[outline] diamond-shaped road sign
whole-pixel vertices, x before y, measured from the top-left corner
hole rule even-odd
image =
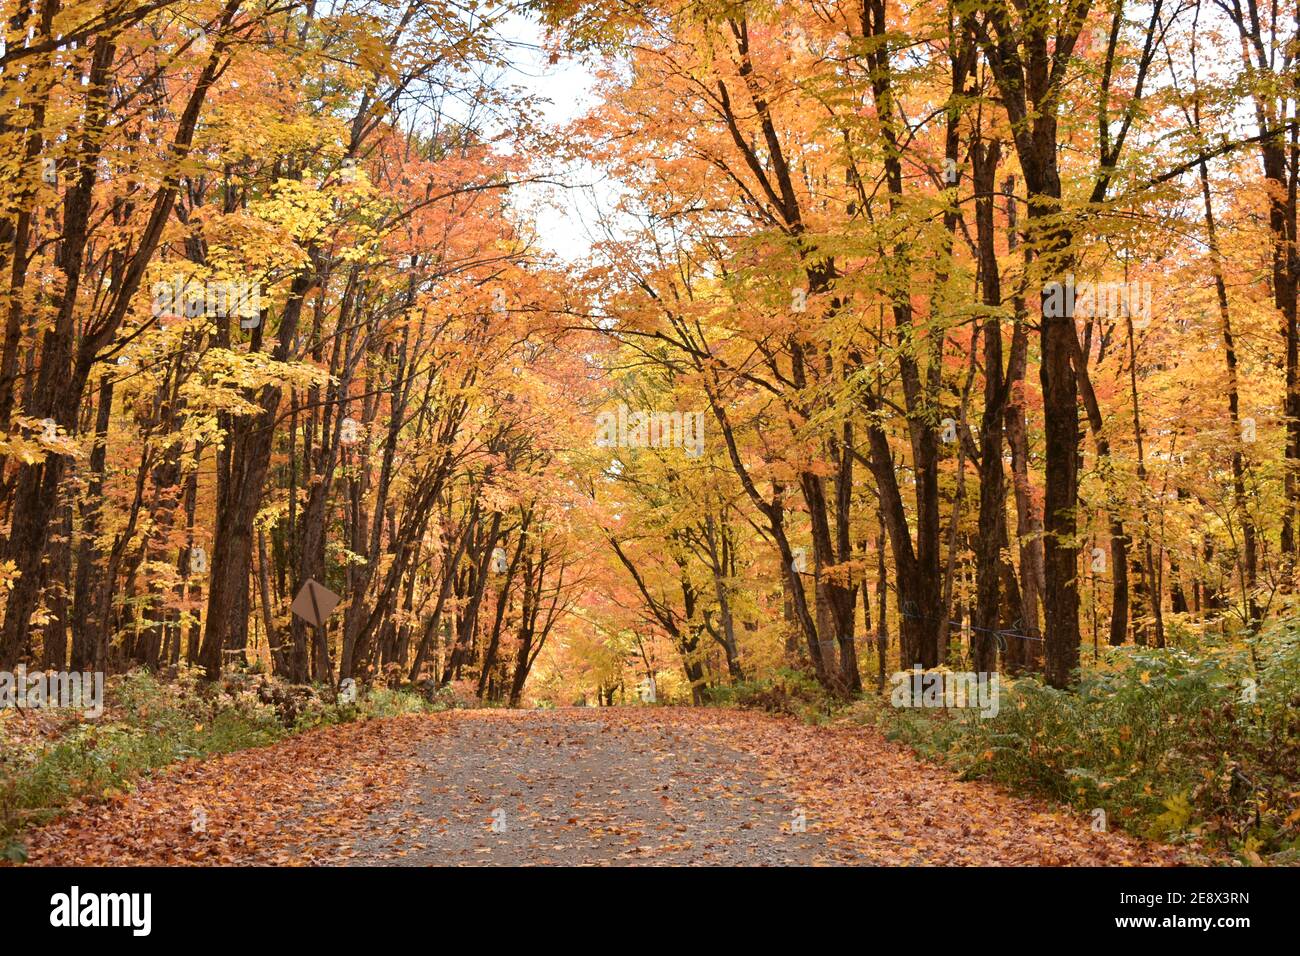
[[[313,579],[307,579],[290,607],[293,612],[313,626],[320,627],[341,600],[340,596],[334,593]]]

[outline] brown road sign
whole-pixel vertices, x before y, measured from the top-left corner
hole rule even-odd
[[[341,600],[340,596],[334,593],[313,579],[307,579],[291,606],[291,611],[310,624],[320,627]]]

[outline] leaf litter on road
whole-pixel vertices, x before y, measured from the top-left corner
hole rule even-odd
[[[718,709],[656,707],[527,711],[483,710],[404,716],[319,728],[270,746],[177,765],[114,800],[78,809],[29,835],[29,862],[58,865],[323,865],[400,863],[405,865],[580,864],[1169,865],[1189,862],[1180,851],[1115,832],[1096,832],[1083,818],[981,782],[963,781],[861,727],[812,727],[787,718]]]

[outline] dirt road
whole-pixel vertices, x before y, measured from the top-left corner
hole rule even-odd
[[[179,864],[596,865],[1155,865],[1181,862],[1177,851],[1090,827],[1090,819],[977,782],[964,782],[861,727],[819,728],[755,713],[693,708],[614,708],[547,711],[462,711],[374,720],[313,730],[271,746],[175,767],[129,793],[76,811],[29,835],[30,863],[86,865]]]

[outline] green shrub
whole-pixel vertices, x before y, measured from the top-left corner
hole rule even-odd
[[[1118,648],[1110,651],[1103,667],[1086,671],[1076,690],[1060,692],[1032,678],[1004,682],[998,716],[985,720],[972,711],[931,711],[878,708],[876,712],[889,737],[910,744],[923,755],[943,758],[967,776],[993,780],[1015,789],[1039,792],[1084,810],[1105,809],[1108,819],[1142,834],[1175,841],[1201,836],[1254,860],[1260,853],[1293,854],[1300,846],[1300,648],[1296,622],[1288,622],[1244,643],[1189,649],[1185,634],[1180,648]]]
[[[833,714],[835,702],[820,684],[810,675],[791,669],[780,669],[773,678],[743,681],[730,685],[709,689],[709,703],[724,706],[733,706],[789,715],[811,723],[823,723]]]

